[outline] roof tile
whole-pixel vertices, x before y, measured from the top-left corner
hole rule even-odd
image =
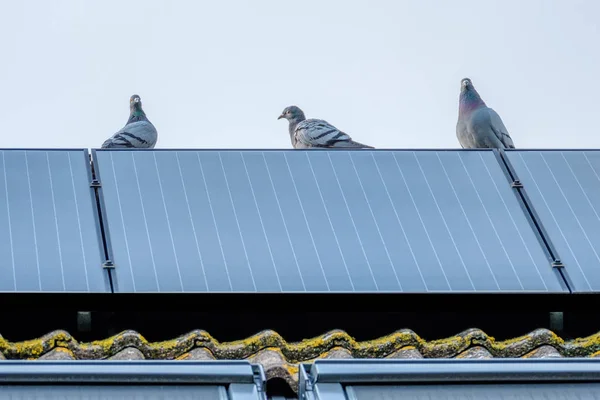
[[[109,358],[109,359],[114,360],[143,360],[144,356],[141,351],[134,347],[129,347],[120,351],[114,355],[110,357]]]
[[[539,329],[517,338],[499,341],[478,329],[470,329],[445,339],[426,341],[411,330],[405,329],[377,339],[368,341],[357,341],[342,330],[334,330],[317,337],[289,344],[276,332],[267,330],[245,339],[232,342],[219,342],[204,330],[196,330],[172,340],[157,342],[149,342],[140,334],[134,331],[125,331],[108,339],[81,344],[66,331],[54,331],[38,339],[19,342],[10,342],[0,336],[0,359],[122,359],[129,360],[152,359],[202,360],[219,359],[244,359],[263,365],[268,379],[282,378],[296,391],[298,363],[324,358],[498,358],[598,357],[600,353],[600,333],[567,342],[548,329]]]

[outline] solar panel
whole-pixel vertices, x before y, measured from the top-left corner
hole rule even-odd
[[[557,253],[565,267],[564,269],[571,281],[575,292],[600,291],[600,150],[557,150],[525,151],[507,151],[506,155],[524,189]]]
[[[48,360],[27,361],[18,360],[4,360],[0,365],[0,399],[181,399],[210,400],[214,399],[227,400],[265,400],[266,379],[263,366],[245,361],[230,361],[222,360],[200,361],[148,360],[141,361],[129,360],[52,361]]]
[[[423,151],[171,150],[93,150],[101,182],[105,221],[115,264],[117,292],[181,292],[208,291],[263,292],[412,292],[526,291],[561,292],[566,290],[540,244],[493,151]]]
[[[28,399],[33,400],[81,400],[136,399],[160,400],[164,399],[181,400],[221,400],[230,399],[224,386],[146,385],[51,385],[9,385],[0,387],[0,400]],[[257,395],[251,397],[251,399],[260,399]]]
[[[98,230],[96,202],[90,187],[91,175],[87,150],[0,150],[0,260],[0,292],[110,292],[107,273],[102,268],[103,258]]]
[[[600,384],[598,380],[598,361],[591,359],[521,359],[517,358],[510,361],[497,359],[479,360],[475,359],[399,360],[387,359],[317,360],[309,366],[305,364],[299,366],[299,397],[320,400],[370,399],[375,400],[410,399],[474,399],[478,398],[493,399],[561,399],[600,398]]]
[[[592,399],[600,399],[600,383],[560,383],[556,384],[548,383],[511,383],[499,385],[495,384],[492,391],[489,384],[427,385],[415,385],[345,386],[346,399],[363,400],[410,400],[433,399],[446,400],[482,398],[488,400],[564,400],[571,399],[576,400],[585,398]],[[324,395],[319,397],[318,400],[331,400],[338,399],[338,397]]]

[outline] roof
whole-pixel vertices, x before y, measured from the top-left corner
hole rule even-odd
[[[178,362],[173,360],[131,361],[102,361],[98,360],[78,361],[56,361],[52,360],[34,361],[12,360],[0,363],[0,398],[40,398],[40,394],[44,393],[43,398],[92,398],[120,398],[143,397],[178,399],[231,400],[266,400],[264,372],[261,367],[241,360],[201,361]]]
[[[268,380],[282,378],[294,391],[298,390],[299,363],[310,363],[319,359],[339,359],[362,358],[389,359],[454,358],[459,359],[595,357],[600,356],[600,332],[588,337],[566,341],[550,330],[539,329],[522,336],[507,340],[497,340],[478,329],[470,329],[448,338],[427,341],[411,330],[405,329],[371,341],[357,341],[345,332],[338,330],[331,331],[317,337],[289,344],[276,332],[267,330],[242,340],[221,343],[204,330],[197,330],[171,340],[159,342],[147,342],[141,334],[134,331],[125,331],[107,339],[86,343],[80,343],[66,331],[53,331],[38,339],[12,343],[0,336],[0,358],[13,359],[57,360],[246,360],[253,364],[262,364]]]
[[[300,370],[299,398],[308,400],[371,399],[421,399],[425,398],[446,399],[480,398],[493,399],[536,399],[559,398],[566,399],[597,398],[600,391],[600,359],[580,358],[555,359],[471,360],[444,359],[430,360],[317,360],[309,366],[303,363]],[[489,390],[491,384],[495,390]]]

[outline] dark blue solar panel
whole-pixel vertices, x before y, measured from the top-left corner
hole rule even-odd
[[[594,150],[583,151],[569,150],[548,150],[546,151],[507,151],[506,153],[533,206],[558,254],[574,286],[574,291],[587,292],[600,290],[600,151]]]
[[[23,292],[109,292],[107,273],[102,269],[103,253],[98,233],[97,208],[90,185],[89,157],[87,151],[83,150],[0,150],[0,261],[0,292],[16,291]]]
[[[187,291],[313,292],[320,291],[426,292],[443,291],[529,291],[558,292],[566,290],[554,271],[492,151],[241,151],[234,150],[178,151],[173,150],[125,151],[97,150],[94,155],[101,180],[105,214],[115,264],[118,292]]]

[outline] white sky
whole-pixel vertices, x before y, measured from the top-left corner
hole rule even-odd
[[[285,120],[275,120],[285,106],[296,104],[310,117],[325,119],[361,142],[380,148],[459,148],[455,133],[460,78],[470,77],[486,103],[500,114],[518,148],[600,148],[600,0],[563,0],[360,0],[229,0],[139,0],[55,0],[19,1],[0,0],[0,147],[97,147],[127,122],[130,94],[141,94],[146,114],[159,130],[158,148],[291,148]]]

